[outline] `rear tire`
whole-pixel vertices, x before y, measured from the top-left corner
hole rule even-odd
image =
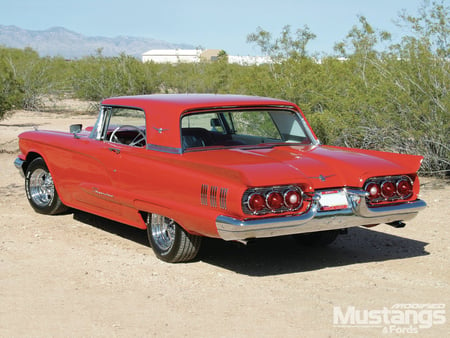
[[[330,230],[326,231],[315,232],[302,234],[292,235],[301,245],[317,247],[322,246],[326,246],[332,243],[337,237],[340,233],[340,230]]]
[[[43,159],[39,157],[31,162],[28,166],[25,173],[25,188],[28,201],[34,210],[38,213],[52,215],[62,213],[68,209],[61,201],[57,192],[51,175]]]
[[[156,214],[151,214],[151,222],[147,221],[147,233],[150,244],[156,256],[163,261],[173,263],[191,261],[196,257],[200,248],[202,237],[194,235],[188,233],[172,219]]]

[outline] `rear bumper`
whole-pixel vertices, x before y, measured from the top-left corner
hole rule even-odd
[[[369,208],[366,202],[364,191],[356,190],[349,190],[345,189],[350,206],[346,209],[330,211],[319,211],[319,198],[314,198],[311,207],[306,213],[299,215],[268,218],[241,220],[222,215],[217,217],[216,221],[216,225],[219,236],[225,240],[244,240],[254,238],[273,237],[278,236],[313,232],[347,228],[351,227],[410,220],[416,216],[418,212],[426,207],[426,203],[421,200],[416,200],[411,202],[394,205],[375,207],[377,208]]]

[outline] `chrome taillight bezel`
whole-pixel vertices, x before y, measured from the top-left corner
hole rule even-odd
[[[277,214],[287,212],[294,212],[300,210],[304,203],[304,194],[302,189],[296,185],[285,185],[281,186],[261,187],[250,188],[245,191],[242,198],[242,208],[244,213],[254,215]],[[254,208],[251,201],[254,196],[261,196],[264,198],[265,202],[264,208]],[[289,203],[285,200],[291,194],[295,193],[299,200],[298,203]],[[271,200],[276,197],[282,197],[282,204],[278,201],[273,201]]]
[[[397,176],[392,176],[374,177],[367,180],[366,181],[363,187],[366,192],[368,192],[368,196],[366,198],[369,203],[373,204],[387,202],[393,202],[397,201],[408,200],[413,194],[414,186],[413,181],[411,177],[406,175],[399,175]],[[405,194],[399,191],[399,186],[401,181],[407,181],[410,186],[410,191]],[[372,193],[374,186],[378,191],[378,193]],[[393,190],[391,194],[388,187]]]

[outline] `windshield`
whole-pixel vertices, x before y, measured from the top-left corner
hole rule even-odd
[[[192,149],[199,150],[206,147],[229,147],[269,145],[282,145],[287,144],[291,145],[294,143],[305,145],[314,143],[313,139],[305,123],[297,113],[290,110],[267,109],[263,110],[236,110],[213,112],[196,113],[183,116],[181,123],[183,149]]]

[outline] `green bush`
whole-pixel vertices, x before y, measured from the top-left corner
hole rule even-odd
[[[16,56],[12,54],[20,53],[20,51],[8,49],[0,47],[0,121],[11,109],[16,109],[21,107],[23,99],[23,90],[19,79],[17,78],[15,69],[11,62]]]

